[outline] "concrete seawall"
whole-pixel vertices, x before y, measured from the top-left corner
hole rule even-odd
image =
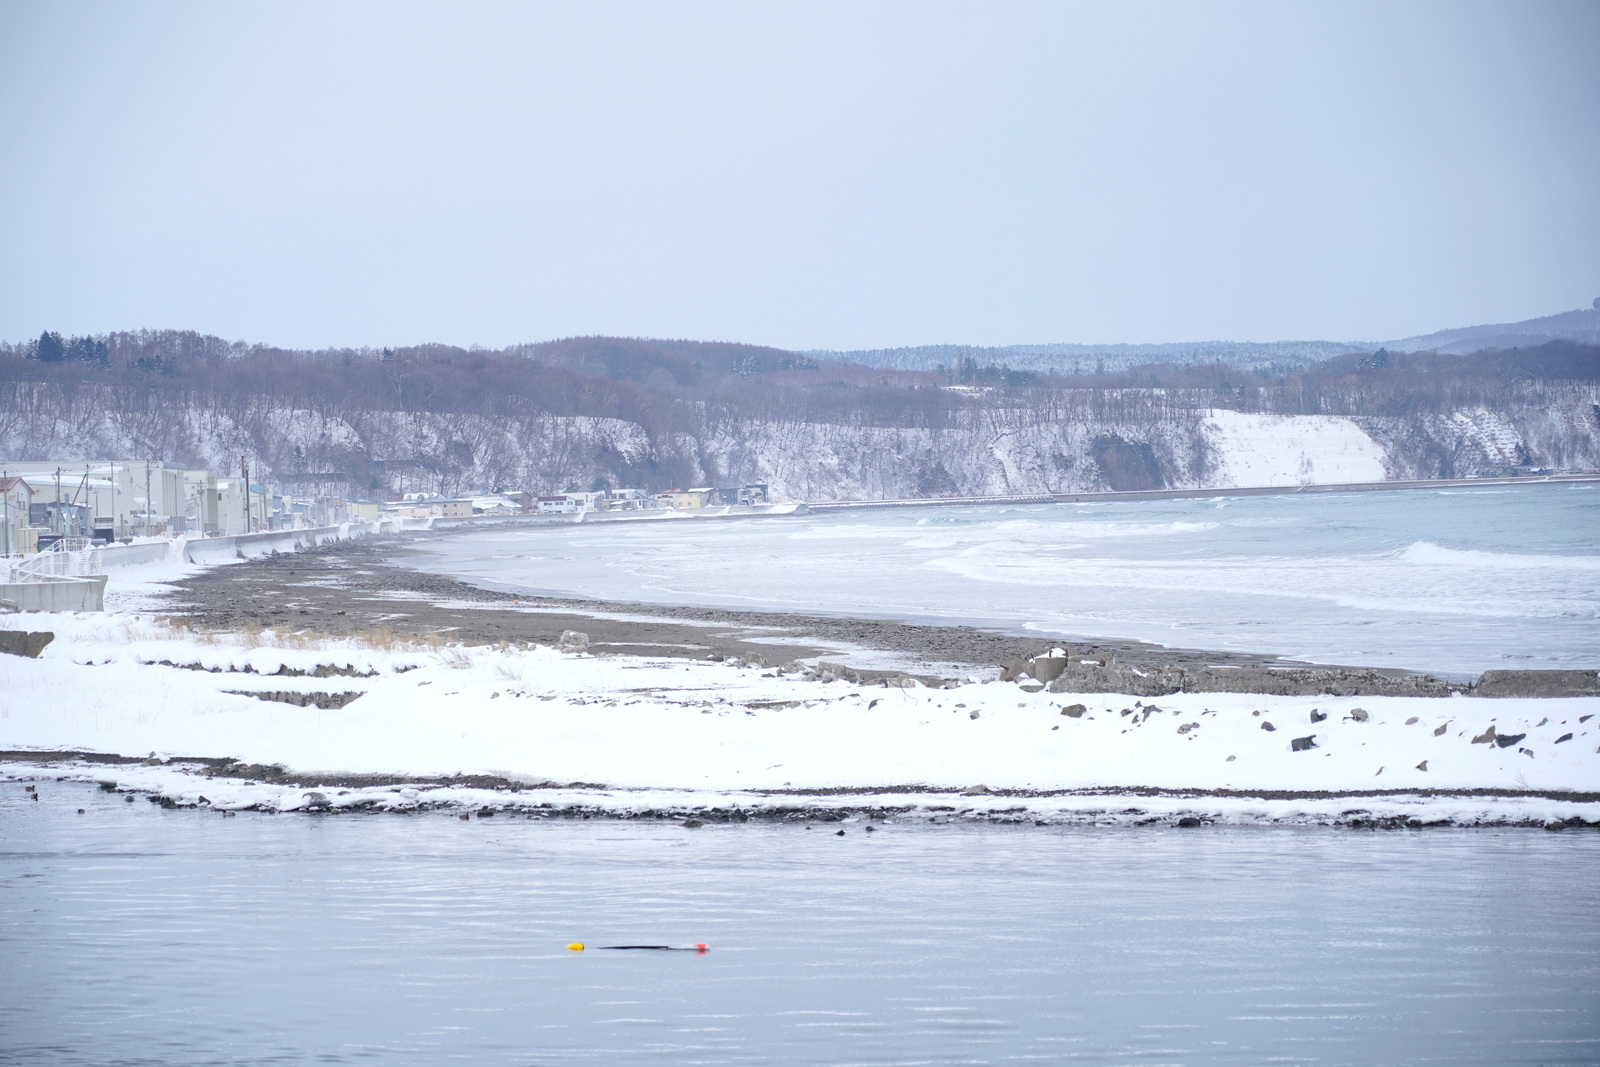
[[[380,520],[375,522],[353,523],[325,527],[278,531],[191,540],[184,543],[183,557],[186,562],[197,564],[213,564],[268,555],[274,552],[284,553],[298,551],[337,541],[401,531],[402,520]]]
[[[173,551],[173,542],[157,542],[144,544],[116,545],[95,549],[96,570],[166,561],[171,558]]]
[[[14,578],[26,573],[26,580],[0,583],[0,602],[17,610],[31,612],[104,611],[104,594],[108,579],[106,571],[181,558],[183,562],[208,566],[282,552],[292,552],[346,539],[401,532],[402,520],[383,520],[318,528],[268,532],[171,542],[103,546],[71,553],[43,554],[28,561],[26,571],[12,573]]]
[[[32,612],[102,611],[104,607],[104,592],[108,578],[104,575],[66,577],[56,576],[39,576],[33,581],[0,584],[0,601],[8,602],[18,610]]]
[[[169,541],[148,544],[99,546],[75,552],[45,553],[31,558],[9,573],[12,580],[0,584],[0,602],[18,610],[31,612],[104,611],[104,594],[108,578],[105,572],[123,567],[171,559],[173,545]]]

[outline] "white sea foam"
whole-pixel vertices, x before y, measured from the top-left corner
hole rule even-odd
[[[955,547],[963,542],[949,537],[934,537],[930,536],[911,539],[904,542],[905,547],[912,548],[924,548],[939,549]]]
[[[905,538],[906,530],[898,525],[890,526],[869,525],[858,522],[838,525],[813,525],[786,531],[781,535],[796,541],[815,541],[894,540]]]
[[[1175,521],[1164,523],[1092,522],[1074,522],[1067,528],[1071,536],[1089,538],[1152,537],[1183,535],[1217,529],[1222,523],[1208,521],[1198,522]],[[1059,523],[1037,523],[1041,531],[1047,530],[1059,536],[1062,531]]]

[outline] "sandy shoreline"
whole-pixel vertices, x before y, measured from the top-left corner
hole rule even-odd
[[[285,626],[338,637],[380,629],[415,637],[442,637],[466,643],[555,643],[566,629],[587,633],[592,651],[611,654],[694,658],[762,656],[769,664],[825,656],[866,668],[963,675],[994,669],[1016,656],[1029,657],[1059,642],[1137,666],[1304,666],[1306,662],[1269,655],[1166,647],[1130,641],[1015,633],[974,627],[906,623],[888,620],[542,597],[500,591],[406,567],[407,540],[371,539],[336,543],[290,555],[272,556],[219,567],[176,582],[157,610],[186,615],[202,630]]]

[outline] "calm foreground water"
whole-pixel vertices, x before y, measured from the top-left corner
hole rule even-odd
[[[1471,675],[1486,669],[1600,667],[1600,485],[1550,485],[1109,503],[913,508],[770,519],[510,528],[459,534],[425,544],[425,567],[501,588],[607,599],[857,615],[994,626],[1054,635],[1144,640],[1181,647],[1275,653],[1318,661]]]
[[[1272,829],[895,828],[733,825],[690,831],[673,825],[411,816],[272,816],[165,810],[86,787],[45,782],[32,803],[19,783],[0,783],[0,1062],[31,1064],[787,1064],[1425,1064],[1542,1065],[1600,1063],[1600,834],[1514,830],[1384,832]],[[710,954],[566,952],[569,942],[711,944]]]

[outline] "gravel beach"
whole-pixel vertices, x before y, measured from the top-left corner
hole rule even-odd
[[[1115,656],[1119,662],[1143,665],[1304,665],[1277,657],[1165,647],[1061,635],[1054,638],[961,626],[919,625],[886,620],[536,597],[488,589],[406,567],[408,537],[347,541],[289,555],[277,555],[214,568],[176,583],[163,608],[189,617],[203,630],[286,626],[335,636],[385,629],[407,636],[437,636],[468,643],[555,643],[566,629],[587,633],[591,649],[600,653],[697,658],[760,655],[770,662],[826,656],[859,661],[859,665],[927,671],[970,671],[994,668],[1013,657],[1033,655],[1055,642]],[[451,537],[447,532],[412,536]]]

